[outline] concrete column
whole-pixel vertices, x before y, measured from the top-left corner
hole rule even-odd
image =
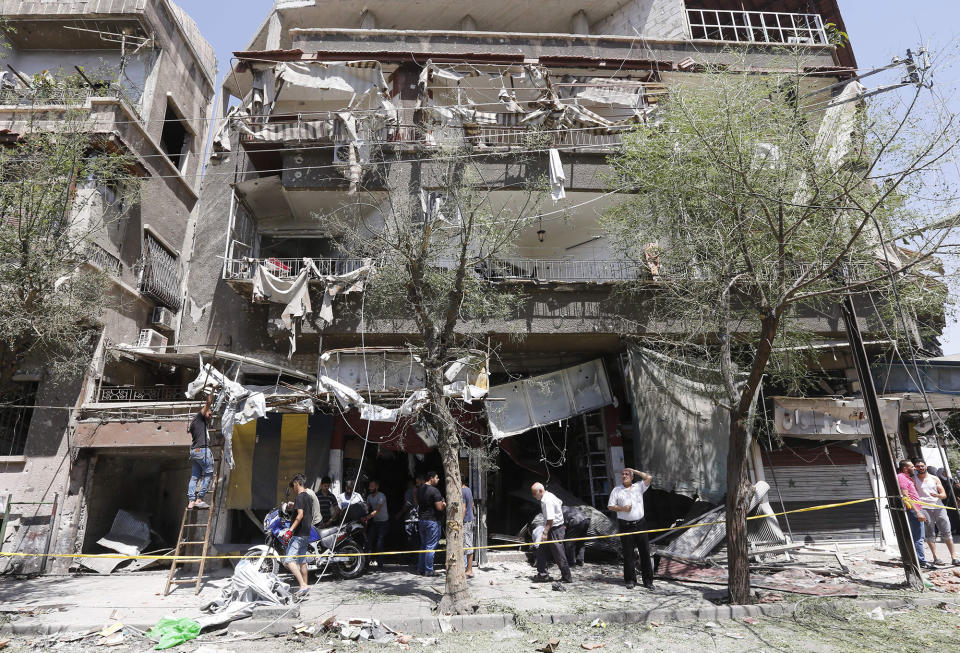
[[[342,418],[335,418],[334,420],[330,446],[328,474],[331,479],[331,492],[335,494],[342,492],[343,458],[343,452],[345,444],[344,425]]]
[[[268,26],[266,45],[266,50],[277,50],[281,48],[282,24],[278,11],[273,11],[270,16]]]
[[[571,29],[571,33],[578,34],[590,34],[590,25],[588,17],[582,9],[572,16]]]

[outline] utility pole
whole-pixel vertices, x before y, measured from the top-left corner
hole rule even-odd
[[[923,589],[923,580],[920,574],[919,563],[914,546],[909,524],[900,494],[895,463],[882,421],[877,396],[856,315],[852,295],[848,293],[841,306],[850,345],[873,438],[875,453],[885,489],[888,494],[888,504],[908,586],[915,589]]]

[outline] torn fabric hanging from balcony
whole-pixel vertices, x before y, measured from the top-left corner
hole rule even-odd
[[[787,437],[826,440],[858,440],[872,436],[870,426],[863,399],[809,398],[773,397],[774,411],[774,425],[776,433]],[[893,399],[881,398],[880,403],[880,410],[885,432],[889,435],[896,435],[899,427],[900,409],[900,401]]]
[[[629,385],[634,400],[637,441],[643,442],[644,464],[648,472],[658,479],[658,485],[664,489],[714,502],[722,501],[726,488],[726,467],[729,442],[729,414],[718,402],[726,396],[718,372],[684,364],[647,349],[636,346],[628,346],[630,364]]]
[[[534,428],[550,424],[601,408],[614,402],[602,360],[598,359],[577,366],[507,384],[490,387],[489,399],[498,400],[488,404],[488,415],[490,435],[497,440],[523,433]]]
[[[306,267],[297,277],[291,280],[278,277],[271,273],[265,265],[260,265],[256,268],[253,283],[253,297],[255,301],[266,301],[284,304],[284,308],[281,314],[281,319],[284,326],[290,334],[290,346],[288,355],[289,359],[296,350],[297,328],[304,316],[313,312],[310,299],[307,281],[309,276],[309,271]]]
[[[332,394],[343,410],[358,409],[361,419],[376,422],[396,422],[402,418],[416,415],[430,400],[424,387],[424,371],[419,357],[408,350],[389,348],[369,348],[354,350],[336,350],[325,352],[321,357],[318,391]],[[468,404],[487,395],[487,365],[485,355],[472,351],[447,365],[444,371],[445,384],[443,390],[445,396],[459,398]],[[393,408],[380,405],[398,397],[403,398],[399,405]],[[374,393],[379,398],[374,404]]]

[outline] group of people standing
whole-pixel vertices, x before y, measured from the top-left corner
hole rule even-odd
[[[909,460],[901,460],[898,464],[898,483],[901,494],[907,504],[906,511],[917,556],[921,567],[925,569],[933,569],[943,565],[960,566],[960,561],[956,554],[951,523],[944,501],[948,499],[948,489],[952,490],[950,479],[941,479],[920,457]],[[943,540],[949,555],[949,562],[940,559],[937,554],[936,541],[938,536]],[[927,542],[933,561],[928,561],[924,553],[923,542]]]
[[[652,475],[626,467],[621,473],[621,483],[611,492],[607,508],[616,514],[624,565],[624,581],[628,589],[635,588],[637,581],[637,565],[639,561],[642,584],[647,589],[653,589],[653,568],[650,556],[644,507],[643,494],[651,487]],[[560,583],[572,583],[570,563],[583,564],[582,543],[570,540],[584,536],[585,530],[572,533],[567,529],[567,522],[562,501],[539,482],[531,485],[531,492],[534,498],[540,502],[544,525],[535,531],[534,540],[538,543],[536,556],[537,572],[536,582],[549,582],[553,580],[547,572],[548,556],[556,563],[560,571]]]

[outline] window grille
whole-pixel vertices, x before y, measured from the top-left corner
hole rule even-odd
[[[140,283],[140,292],[158,303],[175,311],[180,310],[180,287],[181,283],[179,267],[177,257],[168,250],[154,237],[148,233],[144,238],[144,245]]]
[[[16,389],[0,396],[0,455],[6,456],[23,455],[39,384],[35,382],[15,383]]]

